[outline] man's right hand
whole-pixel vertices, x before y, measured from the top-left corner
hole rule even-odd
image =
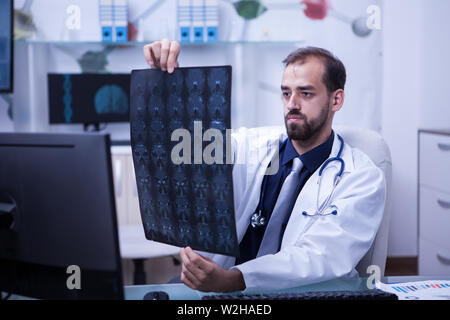
[[[164,40],[154,42],[143,47],[144,56],[148,64],[153,68],[159,68],[164,71],[168,71],[170,73],[174,72],[174,68],[178,67],[178,57],[181,50],[181,46],[177,41],[173,40],[163,39]]]

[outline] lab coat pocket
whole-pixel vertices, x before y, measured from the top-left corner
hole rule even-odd
[[[308,216],[302,215],[303,211],[312,212],[315,210],[315,206],[310,206],[306,207],[301,205],[296,204],[290,218],[284,234],[282,243],[282,247],[296,244],[297,241],[306,230],[317,220],[317,216]]]
[[[286,245],[290,245],[294,244],[308,223],[313,217],[304,216],[302,213],[303,211],[312,212],[315,210],[317,190],[317,172],[311,176],[304,186],[297,199],[290,217],[286,228],[283,236],[282,247]]]

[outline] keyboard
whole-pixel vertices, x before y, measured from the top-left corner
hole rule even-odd
[[[382,291],[377,289],[372,290],[352,291],[324,291],[310,292],[288,293],[253,294],[207,295],[203,296],[201,300],[398,300],[398,297],[394,294]]]

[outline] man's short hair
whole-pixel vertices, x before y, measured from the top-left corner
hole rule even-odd
[[[322,80],[328,91],[329,94],[339,89],[343,90],[345,85],[346,79],[346,71],[345,67],[341,61],[336,57],[332,53],[325,49],[316,47],[303,47],[305,48],[300,48],[293,52],[288,55],[283,61],[286,68],[289,64],[298,63],[303,64],[307,59],[311,57],[315,57],[320,59],[324,62],[325,70]]]

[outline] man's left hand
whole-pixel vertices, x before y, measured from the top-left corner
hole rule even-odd
[[[242,274],[238,269],[226,270],[222,268],[212,260],[195,252],[189,247],[181,249],[180,253],[182,264],[181,281],[192,289],[208,292],[227,292],[240,291],[245,289],[245,283]]]

